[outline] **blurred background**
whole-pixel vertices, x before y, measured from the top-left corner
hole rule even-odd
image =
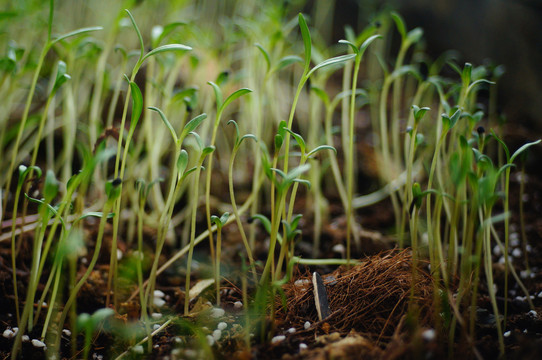
[[[476,66],[483,64],[504,65],[505,72],[498,84],[498,99],[500,115],[506,118],[510,131],[521,131],[516,124],[526,125],[523,132],[533,130],[538,133],[542,132],[542,120],[540,116],[540,105],[542,98],[542,1],[537,0],[353,0],[317,0],[308,2],[305,6],[306,12],[315,14],[314,24],[330,43],[344,38],[344,26],[349,23],[356,31],[360,31],[373,20],[374,14],[390,9],[398,11],[404,18],[409,30],[416,27],[423,28],[427,51],[434,59],[449,49],[457,50],[459,56],[458,63],[469,62]],[[321,7],[327,7],[328,11],[315,11]]]

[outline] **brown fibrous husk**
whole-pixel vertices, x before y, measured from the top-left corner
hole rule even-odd
[[[402,319],[408,313],[409,301],[415,306],[418,326],[429,326],[431,319],[432,291],[433,287],[431,277],[421,267],[417,267],[413,296],[411,300],[412,275],[413,275],[411,250],[391,250],[363,259],[361,264],[348,268],[342,267],[327,275],[322,276],[326,288],[331,314],[328,318],[319,321],[314,301],[313,287],[309,273],[296,277],[283,287],[286,299],[286,308],[280,307],[277,317],[283,326],[303,329],[306,321],[311,322],[311,327],[306,331],[307,341],[315,335],[336,332],[346,336],[353,330],[383,346],[391,339]]]

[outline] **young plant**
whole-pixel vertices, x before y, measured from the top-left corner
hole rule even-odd
[[[83,351],[83,359],[88,359],[91,343],[92,337],[95,333],[99,331],[100,325],[109,318],[114,315],[114,310],[110,308],[104,308],[97,310],[91,315],[87,313],[83,313],[78,316],[77,321],[77,328],[79,332],[84,332],[85,336],[84,346]]]
[[[244,88],[237,90],[231,94],[223,101],[222,89],[215,83],[211,81],[207,83],[213,88],[216,102],[216,112],[215,119],[212,130],[211,141],[209,146],[214,148],[218,129],[222,115],[226,107],[238,98],[252,92],[252,89]],[[209,241],[211,253],[211,258],[215,258],[213,239],[211,228],[212,224],[211,217],[210,199],[211,181],[213,162],[213,155],[211,151],[210,154],[207,166],[207,170],[205,186],[205,193],[206,215],[209,234]]]
[[[222,247],[221,246],[221,242],[222,228],[226,223],[230,214],[226,212],[220,217],[213,215],[211,217],[212,222],[216,225],[217,231],[216,255],[215,278],[216,294],[216,298],[217,306],[221,305],[220,304],[220,282],[221,284],[220,275],[221,251]]]
[[[190,283],[190,279],[192,260],[193,252],[195,244],[196,218],[197,209],[199,200],[198,195],[200,175],[203,163],[206,157],[210,155],[214,152],[215,148],[214,146],[204,146],[203,142],[197,133],[191,132],[191,133],[195,138],[199,147],[200,153],[196,168],[190,169],[195,171],[195,177],[194,181],[196,185],[194,189],[194,195],[192,207],[190,241],[187,262],[187,266],[185,284],[185,293],[184,314],[189,315],[189,305],[190,299],[189,295]],[[209,236],[212,236],[212,231],[209,227]]]
[[[230,199],[233,210],[239,231],[244,245],[246,250],[250,266],[254,272],[256,282],[255,266],[251,248],[249,243],[240,218],[240,214],[238,210],[235,198],[234,191],[233,177],[234,169],[234,161],[240,146],[245,139],[252,139],[257,142],[257,138],[251,134],[246,134],[241,137],[239,133],[239,129],[237,124],[234,120],[230,120],[228,124],[232,123],[235,126],[236,134],[234,145],[230,158],[228,174]],[[217,226],[218,229],[218,223]]]

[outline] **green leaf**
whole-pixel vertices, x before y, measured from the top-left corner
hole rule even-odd
[[[214,152],[215,148],[215,146],[208,146],[204,148],[203,148],[201,157],[204,158],[210,154]]]
[[[181,44],[167,44],[154,49],[149,52],[145,55],[144,56],[141,61],[143,61],[150,57],[163,52],[180,51],[189,51],[193,49],[189,46],[188,46]]]
[[[461,76],[463,84],[467,85],[470,83],[472,71],[472,64],[467,62],[464,66],[462,73],[461,71]]]
[[[327,109],[327,106],[328,108],[330,104],[330,100],[329,97],[326,92],[322,89],[316,86],[317,85],[312,85],[310,88],[310,90],[314,92],[322,101]]]
[[[428,107],[419,108],[417,105],[412,105],[413,112],[415,120],[416,124],[417,123],[422,119],[426,112],[430,110],[430,108]]]
[[[161,29],[160,33],[155,35],[153,38],[153,47],[154,47],[159,44],[162,40],[172,32],[178,27],[185,25],[187,24],[183,22],[174,22],[169,24],[168,24],[162,28]]]
[[[55,82],[52,90],[52,94],[56,93],[56,92],[67,80],[71,79],[70,74],[69,76],[66,72],[66,63],[63,61],[59,61],[57,66],[57,70]]]
[[[309,170],[310,166],[310,164],[305,164],[298,166],[289,171],[287,175],[284,177],[285,181],[292,181],[300,176],[305,172]]]
[[[331,58],[324,61],[320,63],[310,70],[307,74],[307,79],[311,75],[316,71],[322,68],[333,65],[341,64],[353,59],[356,57],[356,54],[349,54],[347,55],[343,55]]]
[[[217,105],[217,109],[220,109],[222,105],[223,99],[222,91],[218,85],[211,81],[208,81],[207,83],[212,86],[213,89],[215,94],[215,97]]]
[[[103,216],[103,212],[87,212],[76,219],[76,223],[78,221],[80,221],[89,217],[93,217],[102,218]],[[108,213],[106,217],[109,219],[113,218],[114,217],[114,213]]]
[[[370,44],[377,39],[382,38],[382,36],[380,35],[373,35],[363,42],[359,49],[359,56],[363,56],[364,53]]]
[[[188,159],[188,154],[186,150],[182,149],[179,154],[176,164],[178,173],[178,179],[182,178],[187,167],[189,158]]]
[[[238,125],[235,120],[232,119],[227,122],[227,124],[228,126],[231,122],[234,125],[236,133],[235,143],[238,143],[240,135]]]
[[[239,140],[239,144],[246,139],[250,139],[249,138],[257,142],[258,142],[258,141],[257,137],[253,134],[246,134],[242,136]]]
[[[150,106],[152,107],[148,107],[149,110],[156,111],[160,116],[163,122],[169,130],[176,145],[178,142],[178,138],[176,133],[171,124],[168,120],[165,115],[159,108]]]
[[[187,135],[191,132],[192,132],[207,118],[207,114],[206,113],[202,113],[189,121],[190,122],[186,123],[183,129],[179,138],[179,142],[182,142]],[[180,145],[182,144],[177,144]]]
[[[37,178],[41,177],[42,173],[42,170],[37,166],[33,166],[27,167],[24,165],[20,165],[18,169],[19,173],[18,183],[18,187],[22,186],[23,183],[30,172],[30,171],[34,171],[36,172],[36,176]]]
[[[138,63],[139,62],[141,62],[143,60],[144,56],[144,44],[142,36],[140,31],[131,12],[127,9],[125,9],[136,32],[138,39],[140,43],[140,54]]]
[[[226,99],[220,108],[219,112],[221,112],[232,102],[238,98],[242,96],[251,92],[252,92],[252,90],[247,88],[243,88],[236,91],[227,97]]]
[[[230,215],[228,212],[225,212],[220,218],[220,222],[221,222],[223,226],[225,225]]]
[[[336,155],[337,151],[333,146],[327,145],[321,145],[311,150],[307,155],[307,157],[311,157],[312,156],[318,152],[324,150],[330,150],[334,152]]]
[[[216,81],[214,82],[219,86],[221,86],[229,79],[230,71],[226,70],[227,71],[222,71],[217,77]]]
[[[271,66],[270,58],[268,53],[263,47],[263,46],[258,43],[256,43],[255,46],[259,49],[263,56],[267,66],[267,72],[270,70]]]
[[[279,71],[288,66],[297,62],[303,62],[303,59],[298,56],[292,55],[288,56],[286,56],[280,59],[276,66],[272,69],[271,73],[274,72]]]
[[[297,179],[293,179],[292,182],[296,182],[301,184],[307,186],[308,189],[312,188],[311,187],[311,182],[308,180],[304,179],[300,179],[296,178]]]
[[[256,214],[251,217],[254,219],[255,219],[259,220],[262,224],[264,228],[267,232],[269,235],[271,232],[271,223],[269,219],[265,216],[261,214]]]
[[[285,128],[285,130],[293,136],[301,150],[301,154],[304,155],[305,153],[306,147],[305,142],[301,135],[298,134],[294,132],[289,129]]]
[[[105,186],[105,190],[108,202],[112,202],[119,198],[122,188],[122,180],[119,178],[112,180],[106,182]]]
[[[410,45],[419,41],[423,35],[423,29],[419,28],[415,28],[407,33],[406,40]]]
[[[291,222],[291,226],[292,230],[296,230],[299,222],[303,215],[301,214],[297,214],[292,218]]]
[[[305,59],[304,72],[307,73],[310,67],[311,55],[312,44],[310,32],[306,23],[305,19],[300,12],[298,16],[299,25],[301,32],[304,46],[304,50],[305,54],[304,55]]]
[[[193,135],[195,139],[198,146],[198,149],[201,151],[204,147],[203,141],[199,135],[195,132],[190,132],[189,134]]]
[[[484,79],[480,79],[473,82],[473,83],[468,86],[467,90],[467,94],[471,92],[474,87],[481,84],[486,83],[490,85],[493,85],[497,83]]]
[[[142,94],[137,84],[131,81],[130,84],[132,100],[132,110],[130,127],[129,134],[133,134],[138,123],[140,118],[143,106],[143,99]]]
[[[539,140],[533,142],[527,143],[522,146],[517,150],[514,153],[511,157],[510,160],[511,163],[514,162],[515,158],[518,156],[530,147],[535,145],[541,142],[540,138]]]
[[[46,202],[49,203],[55,198],[59,191],[60,182],[57,180],[53,171],[51,170],[47,170],[46,174],[44,187],[43,190],[43,194]]]
[[[96,310],[91,317],[92,324],[92,328],[93,330],[97,330],[97,328],[101,322],[105,321],[107,318],[114,315],[114,310],[110,308],[101,308],[103,309]]]
[[[392,11],[391,16],[395,23],[398,31],[403,41],[406,39],[406,27],[403,19],[397,12],[393,12]]]
[[[52,41],[51,44],[52,45],[67,38],[78,35],[90,32],[102,30],[104,28],[100,26],[94,26],[92,27],[87,27],[78,29],[60,36]]]
[[[342,39],[338,41],[339,43],[348,45],[349,46],[350,46],[353,52],[353,53],[357,55],[359,52],[359,50],[357,46],[351,42],[347,40],[342,40]]]

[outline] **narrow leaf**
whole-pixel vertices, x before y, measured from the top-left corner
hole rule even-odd
[[[299,24],[300,28],[304,45],[305,57],[305,63],[304,67],[305,69],[304,71],[305,73],[309,71],[310,64],[311,58],[311,52],[312,44],[310,32],[306,23],[305,19],[301,13],[300,12],[298,16]]]
[[[207,117],[207,113],[202,113],[189,121],[184,127],[179,138],[179,142],[182,142],[187,135],[191,132],[195,130]]]
[[[102,30],[104,28],[100,26],[95,26],[91,27],[87,27],[78,29],[60,36],[51,42],[52,45],[67,38],[78,35],[90,32]]]
[[[271,65],[270,58],[268,53],[263,47],[263,46],[258,43],[256,43],[255,46],[259,49],[263,56],[267,66],[267,71],[269,71],[271,67]]]
[[[221,90],[219,86],[215,83],[211,81],[208,81],[208,84],[212,86],[213,89],[215,94],[215,98],[217,105],[217,109],[220,109],[222,105],[223,99],[222,91]]]
[[[310,77],[311,74],[320,69],[328,66],[340,64],[344,63],[355,58],[357,54],[350,54],[346,55],[343,55],[331,58],[324,61],[320,63],[313,68],[308,72],[307,77]]]
[[[229,95],[221,106],[219,111],[223,111],[228,105],[236,99],[242,96],[251,92],[252,92],[252,90],[247,88],[242,88]]]
[[[188,159],[188,154],[186,150],[182,149],[179,154],[176,164],[178,173],[178,179],[182,178],[186,170],[188,163],[189,157]]]
[[[134,28],[136,32],[138,39],[140,43],[140,52],[139,61],[143,61],[142,60],[144,56],[144,44],[142,36],[140,31],[131,12],[127,9],[125,9],[125,10],[129,16],[129,17]]]
[[[142,94],[138,86],[135,82],[130,82],[131,93],[132,99],[132,111],[130,127],[130,134],[133,134],[140,118],[143,106],[143,99]]]
[[[165,52],[176,51],[189,51],[193,49],[189,46],[184,45],[180,44],[167,44],[169,45],[164,45],[154,49],[147,53],[142,59],[142,61],[146,59],[159,53]]]
[[[177,144],[178,140],[177,134],[176,133],[171,124],[168,120],[165,115],[159,108],[150,106],[152,107],[148,107],[149,110],[152,110],[158,112],[162,120],[166,126],[169,130],[172,136],[175,143]]]
[[[511,157],[510,160],[510,162],[514,162],[515,158],[518,156],[530,147],[535,145],[541,142],[540,138],[539,140],[533,142],[527,143],[522,146],[517,150],[514,153]]]
[[[406,37],[406,29],[404,21],[401,16],[397,13],[392,11],[391,16],[395,23],[398,31],[401,36],[401,37],[403,40],[404,41]]]

